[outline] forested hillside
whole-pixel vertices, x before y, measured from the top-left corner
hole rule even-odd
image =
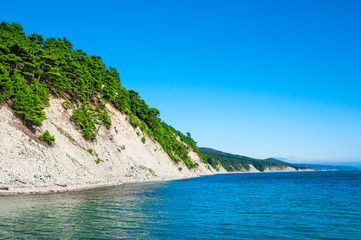
[[[220,165],[229,172],[246,171],[250,170],[250,165],[252,165],[258,170],[262,172],[266,170],[266,168],[270,168],[275,167],[281,169],[288,167],[296,168],[296,170],[303,169],[307,169],[304,167],[297,167],[292,165],[285,162],[281,162],[276,160],[266,159],[267,160],[256,159],[244,156],[229,154],[231,153],[226,153],[209,148],[199,148],[203,155],[203,157],[212,167],[216,168]]]
[[[0,104],[8,104],[29,129],[36,133],[37,126],[41,126],[46,117],[44,109],[49,106],[49,96],[65,99],[63,108],[72,109],[71,119],[88,141],[97,141],[97,132],[100,127],[110,128],[112,124],[105,106],[108,102],[120,111],[128,115],[130,124],[135,128],[139,128],[152,139],[158,142],[174,162],[183,161],[189,169],[195,167],[188,154],[189,146],[196,152],[200,153],[195,143],[188,133],[186,136],[160,120],[160,111],[149,107],[136,91],[126,89],[122,87],[118,71],[114,68],[105,66],[100,56],[90,56],[84,51],[80,49],[74,49],[72,44],[67,38],[50,38],[44,39],[42,35],[32,33],[29,37],[24,33],[21,24],[2,22],[0,26]],[[46,137],[45,141],[56,143],[56,139],[52,139],[51,133],[44,132],[39,139]],[[177,138],[187,144],[182,144]]]

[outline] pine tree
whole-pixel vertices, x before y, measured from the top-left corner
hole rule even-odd
[[[31,88],[27,84],[23,77],[19,74],[15,74],[11,77],[14,83],[15,96],[12,100],[12,107],[14,108],[14,112],[20,116],[27,124],[34,124],[38,126],[42,125],[42,121],[46,119],[44,109],[38,96],[32,93]]]
[[[109,103],[124,113],[130,115],[130,123],[135,127],[140,127],[141,131],[160,143],[171,159],[176,162],[183,160],[190,169],[195,166],[191,161],[188,155],[187,147],[179,143],[178,139],[189,145],[194,151],[199,152],[198,148],[189,133],[187,137],[161,121],[158,109],[150,108],[137,92],[123,88],[121,82],[118,71],[111,67],[107,68],[100,57],[90,56],[84,51],[80,49],[74,50],[71,42],[65,38],[50,38],[44,39],[41,35],[33,33],[29,36],[26,36],[21,25],[14,23],[1,22],[0,27],[0,103],[5,101],[11,106],[16,114],[28,125],[41,125],[45,118],[44,107],[49,106],[49,93],[68,99],[74,104],[72,119],[83,133],[84,137],[90,140],[96,139],[96,129],[103,125],[108,129],[112,125],[104,104]],[[79,102],[83,103],[79,109],[74,108]]]
[[[13,96],[14,94],[13,88],[13,84],[10,77],[8,72],[2,64],[0,62],[0,93],[2,97],[2,101],[9,97]]]

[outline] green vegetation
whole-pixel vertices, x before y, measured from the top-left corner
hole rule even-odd
[[[86,102],[81,105],[81,107],[75,110],[70,118],[83,133],[83,134],[86,139],[92,140],[96,139],[97,129],[97,125],[103,124],[109,130],[111,123],[110,119],[103,103],[100,103],[98,107],[94,108],[90,103]]]
[[[146,141],[145,137],[142,137],[141,139],[142,143],[145,143]]]
[[[134,114],[131,114],[130,116],[129,123],[134,127],[132,128],[137,128],[140,124],[139,120],[138,120]],[[137,133],[139,137],[139,132],[137,132]]]
[[[109,117],[108,113],[105,108],[105,104],[101,102],[100,103],[96,110],[97,112],[97,116],[99,121],[108,129],[110,129],[111,125],[111,121]]]
[[[99,129],[102,125],[108,129],[112,126],[105,104],[111,104],[116,108],[129,116],[129,122],[134,128],[138,128],[152,139],[158,142],[173,161],[178,162],[183,161],[189,169],[196,167],[188,155],[189,147],[200,154],[200,151],[189,134],[184,135],[172,127],[161,121],[159,110],[149,107],[136,91],[126,89],[122,87],[118,71],[111,67],[107,68],[100,57],[87,55],[85,51],[78,49],[74,49],[72,44],[67,38],[50,38],[44,39],[41,35],[33,33],[29,36],[26,36],[21,25],[14,23],[1,22],[0,27],[0,104],[7,103],[28,127],[40,126],[46,118],[44,108],[49,106],[49,95],[65,99],[63,105],[65,109],[74,109],[71,119],[86,138],[90,141],[96,140]],[[188,145],[182,144],[180,140]]]
[[[268,158],[264,160],[270,161],[282,163],[286,165],[288,165],[296,169],[297,170],[303,170],[310,169],[310,168],[296,164],[291,164],[274,158]],[[313,169],[312,167],[311,169]]]
[[[88,151],[92,156],[93,154],[93,149],[89,149]]]
[[[46,130],[43,134],[39,136],[39,139],[49,144],[50,145],[51,145],[55,144],[55,137],[51,135],[50,134],[48,130]]]
[[[71,120],[75,122],[76,126],[81,130],[82,130],[83,134],[86,139],[92,140],[96,139],[96,124],[99,124],[95,110],[89,103],[85,103],[81,105],[81,107],[75,110],[70,118]]]
[[[95,160],[96,165],[97,164],[98,164],[105,161],[101,160],[103,159],[98,158]]]
[[[289,166],[294,167],[287,163],[283,162],[267,160],[263,160],[251,158],[243,156],[226,153],[212,149],[208,148],[200,148],[204,158],[214,169],[218,169],[219,165],[223,166],[223,168],[230,172],[249,170],[250,169],[249,165],[251,164],[258,170],[262,172],[268,167],[275,167],[284,168]]]
[[[66,110],[72,109],[73,107],[73,106],[69,100],[67,100],[63,102],[63,105]]]

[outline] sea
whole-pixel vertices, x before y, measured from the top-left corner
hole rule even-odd
[[[0,197],[0,239],[178,239],[344,239],[361,239],[361,171],[333,171],[327,172],[246,173],[240,174],[223,174],[176,181],[128,184],[92,190],[51,194]]]

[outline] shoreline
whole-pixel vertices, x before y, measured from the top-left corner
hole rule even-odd
[[[210,174],[201,175],[189,177],[179,177],[181,178],[174,177],[170,178],[150,179],[136,179],[119,181],[105,182],[83,183],[67,185],[58,184],[52,185],[37,185],[39,186],[26,185],[4,186],[0,187],[0,197],[7,196],[32,195],[59,193],[68,192],[89,190],[114,186],[119,186],[125,184],[139,183],[154,182],[160,182],[181,180],[188,179],[196,178],[204,176],[208,176],[222,174],[231,174],[254,173],[263,173],[286,172],[306,172],[304,171],[279,171],[257,172],[251,172],[229,172]],[[315,171],[313,170],[305,170],[308,171]]]
[[[118,181],[105,182],[87,183],[83,183],[67,185],[58,184],[52,185],[40,185],[36,186],[28,185],[4,186],[0,187],[0,197],[5,196],[31,195],[40,194],[47,194],[68,192],[77,191],[81,191],[114,186],[119,186],[125,184],[139,183],[156,182],[174,181],[178,180],[189,179],[203,176],[207,175],[198,175],[200,176],[184,177],[178,178],[174,177],[170,178],[150,179],[137,179]],[[214,175],[213,173],[208,175]],[[7,190],[3,188],[9,188]]]

